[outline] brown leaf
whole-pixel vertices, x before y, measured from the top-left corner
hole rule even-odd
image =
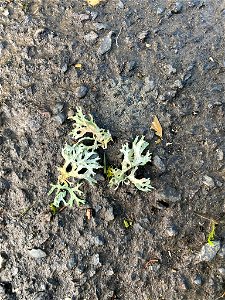
[[[154,130],[156,135],[161,139],[156,142],[159,143],[162,139],[162,127],[157,117],[158,116],[154,116],[154,117],[153,121],[151,125],[151,129],[153,129]]]

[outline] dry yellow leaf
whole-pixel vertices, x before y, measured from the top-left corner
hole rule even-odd
[[[83,64],[78,63],[76,65],[75,63],[75,68],[77,68],[81,69],[82,65]]]
[[[156,142],[158,143],[161,141],[162,137],[162,127],[157,117],[158,116],[154,116],[154,117],[153,121],[151,125],[151,129],[153,129],[154,130],[156,135],[161,139]]]
[[[87,0],[88,4],[92,6],[95,6],[99,4],[102,0]]]

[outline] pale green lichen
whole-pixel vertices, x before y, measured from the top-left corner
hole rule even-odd
[[[128,185],[128,184],[133,183],[136,187],[138,189],[145,192],[149,191],[154,188],[151,185],[150,179],[146,178],[139,179],[134,176],[139,166],[142,166],[151,161],[151,155],[148,150],[144,155],[144,152],[148,146],[150,144],[144,140],[144,135],[140,138],[137,136],[133,142],[131,149],[127,143],[122,146],[121,152],[123,155],[123,160],[121,164],[121,169],[115,168],[110,167],[110,174],[111,172],[109,184],[112,187],[118,188],[120,184],[124,183]]]
[[[85,203],[85,200],[81,198],[83,194],[83,192],[79,189],[82,184],[83,183],[77,183],[73,186],[72,187],[67,183],[66,182],[64,183],[52,184],[52,187],[48,193],[48,195],[51,195],[54,191],[55,193],[55,197],[53,203],[52,203],[55,207],[59,207],[59,206],[61,203],[66,206],[73,206],[74,202],[75,201],[78,206]],[[67,199],[68,197],[68,201]]]
[[[74,124],[74,129],[70,132],[70,136],[71,135],[77,140],[83,141],[87,139],[92,140],[94,144],[91,148],[103,147],[101,148],[106,149],[109,142],[112,141],[112,137],[109,131],[106,130],[98,127],[96,123],[94,121],[92,115],[89,114],[89,118],[88,118],[84,115],[83,114],[82,109],[78,106],[76,115],[69,118],[70,119],[76,122]],[[93,136],[92,137],[84,136],[88,134]]]

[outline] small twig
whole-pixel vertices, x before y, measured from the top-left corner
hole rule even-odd
[[[120,29],[118,34],[115,40],[116,46],[119,47],[118,43],[118,39],[120,35],[123,28],[123,25]]]
[[[144,268],[146,269],[148,266],[156,263],[160,261],[157,259],[151,259],[145,263]]]

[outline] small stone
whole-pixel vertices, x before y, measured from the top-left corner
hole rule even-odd
[[[93,31],[90,32],[84,36],[84,39],[88,42],[95,42],[97,40],[98,36],[98,34]]]
[[[104,219],[108,222],[113,221],[115,217],[114,218],[113,207],[111,207],[107,209],[105,213]]]
[[[220,241],[213,241],[213,246],[209,245],[208,243],[204,245],[201,249],[200,253],[197,255],[197,259],[199,262],[204,261],[210,261],[215,257],[217,253],[220,249],[221,246]]]
[[[28,250],[28,254],[33,258],[39,259],[41,258],[45,258],[47,255],[45,252],[40,249],[30,249],[32,250]]]
[[[219,256],[225,258],[225,244],[224,244],[218,253]]]
[[[70,269],[72,269],[77,266],[78,260],[76,255],[72,256],[69,260],[67,264],[67,268]]]
[[[61,68],[62,73],[65,73],[68,69],[68,65],[66,64],[64,64]]]
[[[210,177],[206,175],[204,175],[203,178],[202,183],[203,181],[203,185],[204,183],[207,187],[212,188],[215,186],[214,180]]]
[[[55,116],[54,117],[55,121],[61,125],[63,124],[66,119],[66,117],[64,113],[60,113]]]
[[[3,251],[0,255],[0,271],[4,269],[6,264],[6,262],[8,258],[8,257]]]
[[[163,200],[167,202],[167,200],[171,202],[177,202],[181,200],[181,196],[180,192],[175,189],[175,188],[168,186],[166,186],[164,191],[163,192],[158,194],[158,196],[159,199],[156,200]]]
[[[168,73],[168,75],[175,74],[177,72],[176,68],[175,68],[171,65],[167,65]]]
[[[112,36],[113,32],[111,31],[110,31],[107,36],[103,39],[98,50],[97,49],[97,54],[100,55],[106,54],[105,53],[110,51],[112,46]]]
[[[8,15],[9,17],[9,11],[10,10],[7,9],[3,10],[2,14],[7,17]]]
[[[52,110],[53,114],[57,114],[61,112],[62,112],[63,108],[64,108],[64,104],[61,102],[57,102],[53,108]]]
[[[216,152],[217,153],[216,156],[218,161],[223,161],[224,155],[224,154],[222,149],[217,149]]]
[[[98,12],[96,12],[92,11],[91,14],[92,21],[93,20],[95,20],[97,18],[98,14]]]
[[[0,195],[7,191],[10,187],[10,183],[6,180],[5,179],[0,177]]]
[[[176,2],[172,5],[171,12],[174,13],[180,13],[182,11],[183,5],[182,3],[177,1],[178,2]]]
[[[163,162],[161,158],[157,155],[156,154],[153,158],[152,164],[153,162],[153,164],[160,173],[164,173],[166,170],[165,164]]]
[[[145,82],[143,88],[143,92],[147,93],[153,90],[154,90],[155,86],[155,84],[153,80],[150,80],[150,77],[148,76],[146,77],[145,78]]]
[[[166,228],[166,232],[169,237],[172,237],[177,235],[178,233],[178,231],[175,225],[173,225],[171,226]]]
[[[182,89],[183,87],[183,85],[181,80],[175,80],[172,87],[177,87],[175,88]]]
[[[112,269],[108,269],[106,273],[106,276],[110,276],[114,275],[114,271]]]
[[[202,279],[200,275],[197,275],[193,281],[196,285],[202,285]]]
[[[218,269],[218,271],[221,275],[225,275],[225,268],[222,267]]]
[[[95,22],[97,23],[93,23],[93,25],[95,28],[95,29],[99,31],[100,30],[107,29],[108,27],[108,25],[101,23]]]
[[[148,31],[143,31],[138,34],[138,39],[142,41],[144,41],[147,37],[149,35],[149,31],[147,30]]]
[[[132,71],[136,68],[137,64],[135,60],[130,60],[132,61],[128,61],[126,64],[126,68],[128,72]]]
[[[157,10],[157,15],[162,15],[164,13],[165,9],[164,7],[158,7]]]
[[[199,6],[201,1],[199,0],[192,0],[188,2],[189,7],[194,7]]]
[[[96,254],[92,256],[92,264],[96,266],[100,266],[101,265],[99,257],[99,254]]]
[[[86,95],[88,91],[88,90],[87,86],[81,85],[83,86],[78,87],[76,90],[76,96],[81,99],[82,97],[83,99]]]
[[[121,9],[124,9],[124,3],[120,0],[119,0],[117,4],[117,7]]]
[[[101,236],[97,236],[94,238],[94,242],[96,246],[103,246],[105,243],[104,238],[100,237]]]

